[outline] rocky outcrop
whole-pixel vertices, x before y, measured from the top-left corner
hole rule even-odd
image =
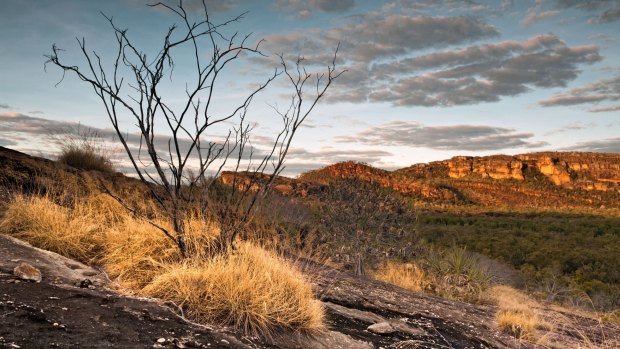
[[[390,172],[372,167],[366,164],[351,161],[347,161],[328,166],[318,170],[310,171],[299,176],[299,181],[309,181],[324,185],[336,179],[342,179],[355,178],[361,180],[380,184],[382,186],[386,187],[391,184],[390,177]]]
[[[554,184],[565,187],[600,191],[615,190],[620,191],[620,154],[591,153],[573,152],[544,152],[542,153],[537,153],[517,155],[516,157],[527,165],[533,166],[550,179]]]
[[[483,178],[502,179],[509,179],[524,180],[523,171],[524,164],[520,161],[508,156],[480,157],[472,157],[458,156],[446,161],[449,169],[448,176],[452,178],[461,178],[472,174],[476,174]]]
[[[472,177],[488,178],[500,180],[511,179],[522,181],[526,179],[526,173],[527,169],[537,171],[548,178],[554,185],[569,188],[591,190],[620,190],[620,154],[580,153],[573,152],[565,153],[544,152],[512,156],[500,155],[482,157],[458,156],[446,161],[433,163],[436,166],[448,166],[448,177],[458,179]]]

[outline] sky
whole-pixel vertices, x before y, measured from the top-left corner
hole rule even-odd
[[[223,37],[251,35],[247,41],[252,47],[259,42],[262,56],[247,54],[231,64],[221,75],[210,114],[225,114],[275,71],[278,53],[288,60],[302,55],[308,72],[325,71],[338,45],[337,69],[346,70],[333,84],[295,136],[286,161],[285,175],[293,175],[340,161],[352,160],[391,170],[417,163],[446,159],[458,155],[516,154],[543,151],[588,151],[620,153],[620,0],[516,0],[512,1],[426,0],[363,1],[359,0],[243,0],[223,1],[207,0],[210,21],[220,24],[243,13],[243,18],[222,28]],[[114,33],[104,15],[110,16],[118,27],[128,29],[128,37],[151,58],[158,53],[167,30],[178,18],[162,7],[147,7],[144,0],[79,1],[75,0],[0,0],[0,145],[51,158],[58,149],[59,134],[75,132],[77,126],[91,128],[106,137],[114,135],[104,107],[89,85],[45,62],[53,43],[63,50],[59,54],[65,64],[86,67],[76,39],[84,39],[88,51],[100,54],[105,70],[110,71],[117,48]],[[283,126],[274,108],[286,108],[291,90],[280,76],[253,100],[248,113],[257,154],[266,149]],[[175,68],[161,92],[172,108],[182,108],[187,99],[184,87],[196,79],[190,50],[175,51]],[[183,3],[192,18],[201,18],[201,4],[195,0],[188,0]],[[206,135],[217,141],[234,125],[226,123],[208,131]],[[130,115],[121,116],[121,127],[129,136],[137,131]],[[157,128],[160,146],[165,146],[168,135],[164,126]],[[120,167],[126,166],[112,138],[107,143],[114,151]]]

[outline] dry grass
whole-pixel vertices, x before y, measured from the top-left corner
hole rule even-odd
[[[166,271],[141,291],[146,295],[174,301],[187,309],[190,316],[200,321],[228,324],[247,333],[269,335],[274,328],[301,329],[308,331],[323,330],[323,310],[319,302],[315,300],[310,284],[304,278],[294,267],[282,259],[263,249],[248,243],[243,243],[233,252],[200,262],[189,262],[168,266]]]
[[[376,279],[399,286],[400,287],[417,292],[426,291],[430,285],[430,281],[428,275],[414,263],[399,263],[391,261],[384,264],[374,275]]]
[[[279,329],[310,331],[322,330],[324,324],[323,309],[315,299],[310,284],[296,268],[271,252],[247,243],[242,243],[238,249],[212,257],[208,246],[220,233],[218,226],[196,215],[188,216],[185,222],[187,250],[190,258],[183,260],[174,242],[146,221],[132,217],[119,203],[104,195],[95,195],[74,203],[71,208],[59,205],[48,197],[18,197],[10,205],[0,224],[0,232],[26,240],[35,246],[86,262],[102,265],[111,277],[116,280],[124,292],[153,296],[181,304],[191,318],[200,321],[230,325],[248,333],[268,335]],[[168,222],[153,217],[157,223],[166,227]]]
[[[531,298],[509,286],[500,285],[490,288],[487,292],[488,297],[498,305],[499,309],[496,315],[496,320],[498,325],[501,330],[514,336],[517,338],[533,342],[539,341],[544,338],[542,331],[551,331],[552,325],[541,319],[538,310],[542,307]]]
[[[410,262],[406,263],[393,261],[385,262],[374,274],[374,278],[417,292],[426,292],[450,299],[475,303],[487,302],[483,295],[489,284],[489,277],[486,270],[479,264],[475,258],[463,249],[453,248],[443,251],[431,251],[423,258],[416,262]]]
[[[101,243],[101,232],[102,228],[88,210],[83,207],[71,209],[58,205],[48,197],[27,197],[17,196],[9,206],[0,224],[0,233],[8,234],[26,241],[37,247],[55,252],[65,256],[85,262],[92,261]]]

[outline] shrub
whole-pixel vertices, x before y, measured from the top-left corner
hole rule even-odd
[[[391,261],[383,264],[374,274],[374,278],[417,292],[428,292],[446,298],[471,302],[479,302],[484,300],[483,293],[489,286],[490,278],[487,272],[472,254],[467,253],[464,249],[455,247],[444,251],[429,250],[420,261],[407,263]]]
[[[467,252],[464,248],[453,247],[444,251],[438,251],[430,250],[424,260],[425,267],[433,278],[431,285],[432,292],[443,297],[464,301],[473,302],[481,302],[483,293],[489,286],[490,282],[490,278],[486,269],[481,266],[473,255]]]

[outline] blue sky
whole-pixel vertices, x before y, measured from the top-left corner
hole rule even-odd
[[[293,141],[286,172],[290,175],[338,161],[355,160],[390,169],[462,155],[512,154],[551,150],[620,152],[620,0],[444,1],[419,0],[371,1],[349,0],[315,0],[209,1],[211,20],[219,22],[249,11],[233,28],[241,34],[253,32],[252,40],[266,39],[260,48],[272,59],[275,53],[305,56],[312,70],[326,64],[336,45],[340,43],[339,66],[348,70],[335,84]],[[52,154],[56,145],[48,135],[52,129],[78,123],[108,132],[110,126],[101,103],[88,86],[69,74],[57,87],[63,73],[51,65],[44,70],[45,54],[49,54],[54,42],[61,48],[65,63],[83,65],[75,37],[85,38],[88,48],[98,51],[106,62],[115,48],[114,36],[101,12],[113,17],[118,26],[129,29],[129,34],[146,53],[155,53],[168,26],[174,22],[174,17],[161,9],[146,7],[143,0],[111,1],[60,1],[0,0],[0,145],[33,153]],[[274,60],[250,58],[235,64],[222,81],[214,111],[225,110],[273,71]],[[278,117],[268,105],[286,105],[281,82],[276,82],[254,102],[250,113],[256,126],[257,147],[273,138],[279,128]],[[183,101],[183,84],[193,76],[181,51],[166,97],[173,103]],[[185,1],[188,10],[198,9],[195,1]],[[130,118],[123,125],[132,133]]]

